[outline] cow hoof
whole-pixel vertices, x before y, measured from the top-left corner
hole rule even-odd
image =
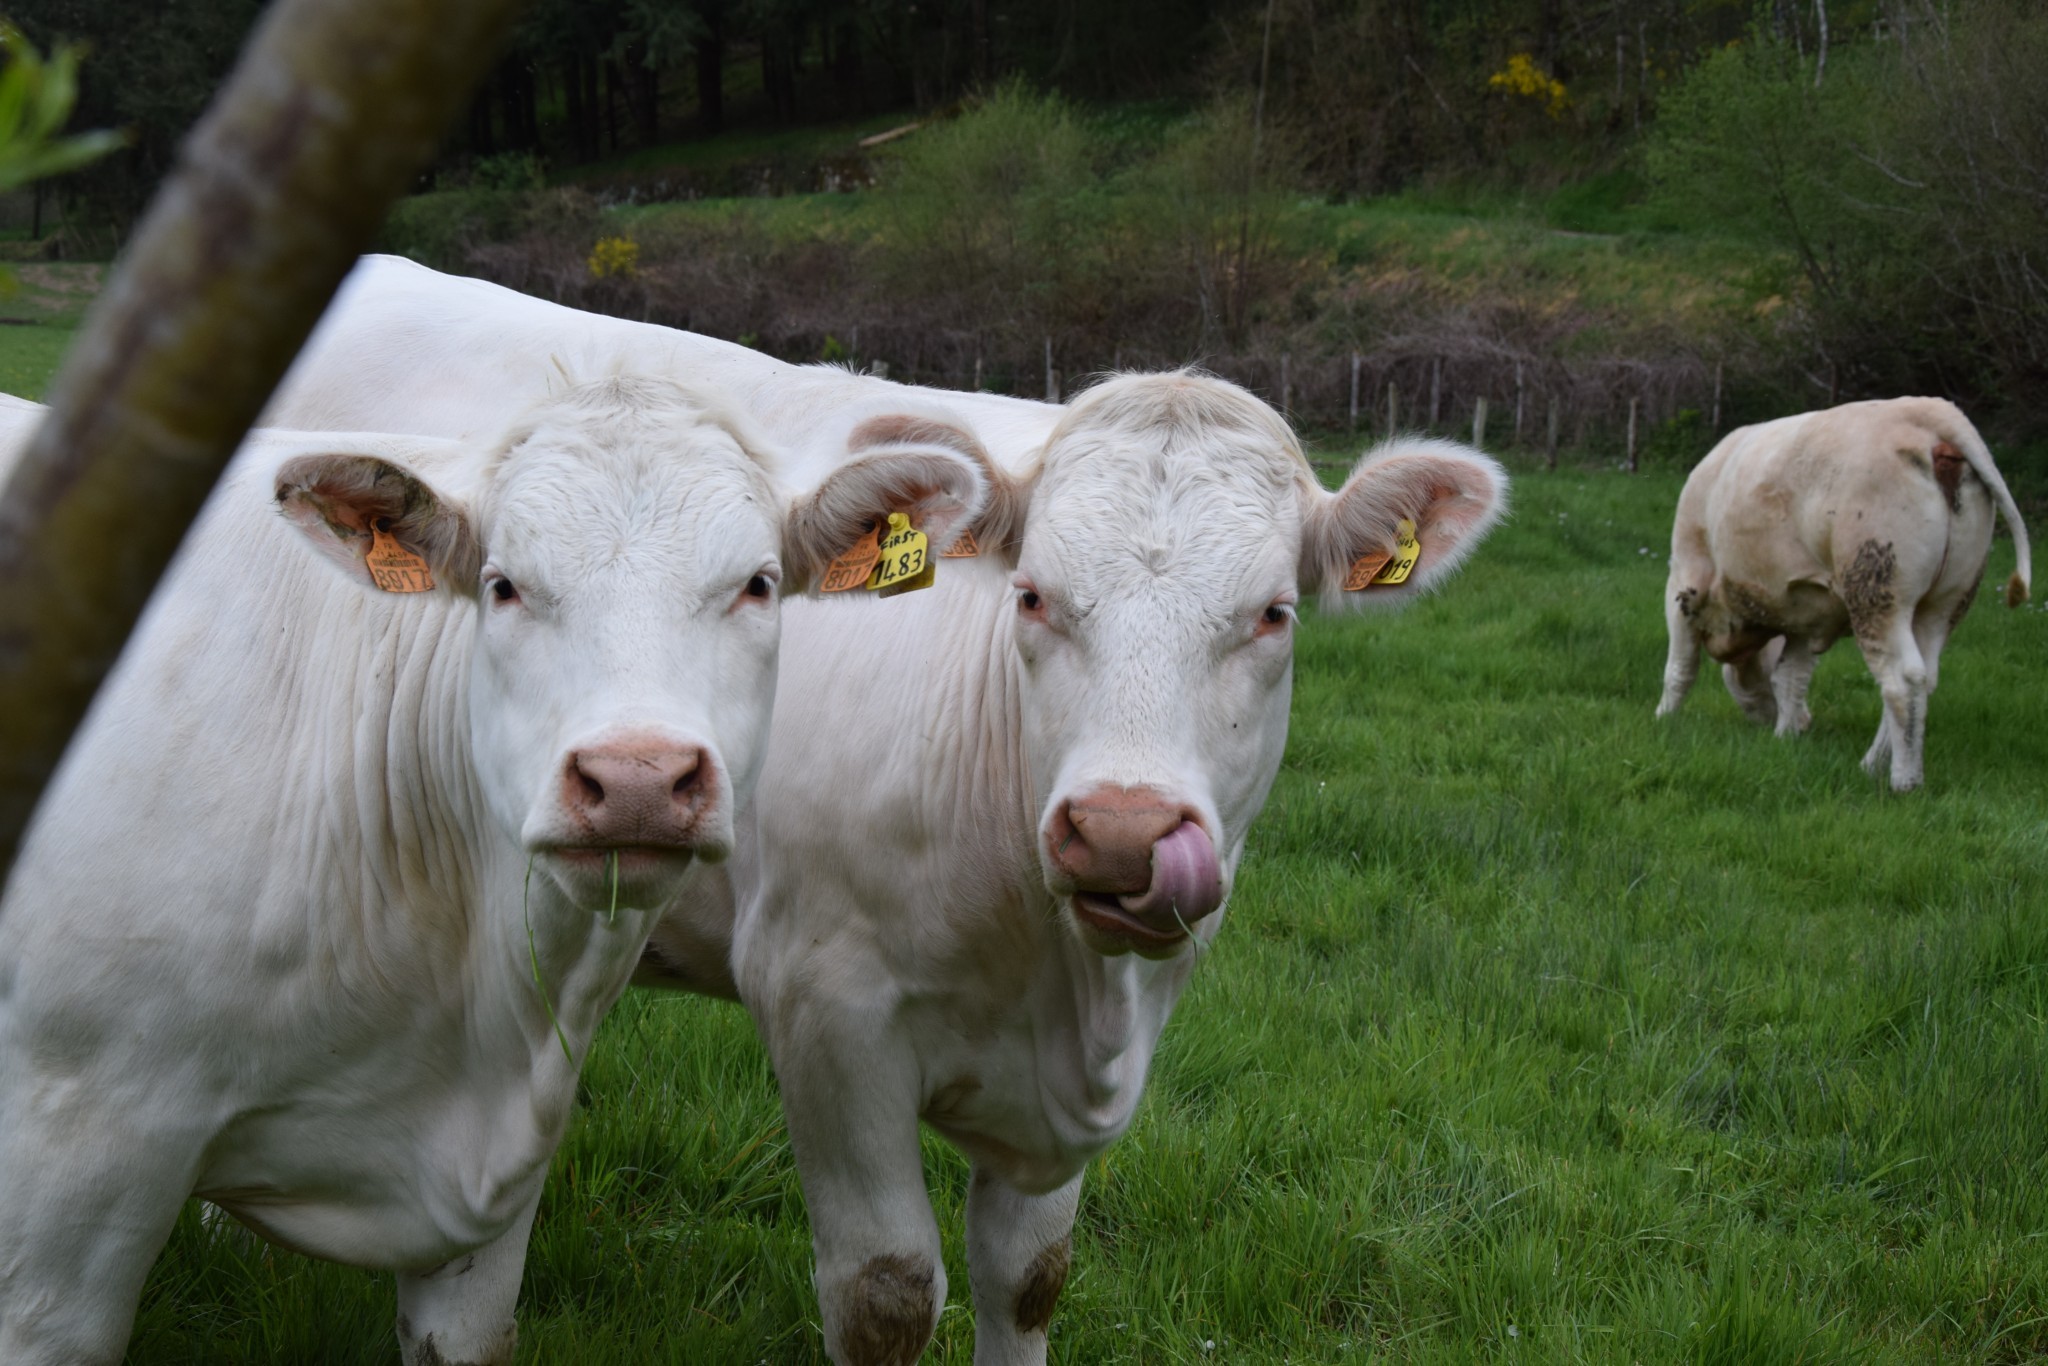
[[[832,1355],[841,1366],[910,1366],[919,1358],[935,1326],[936,1310],[933,1267],[922,1256],[886,1255],[871,1258],[841,1291],[838,1324],[839,1350]]]

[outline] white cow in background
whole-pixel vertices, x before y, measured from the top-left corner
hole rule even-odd
[[[1985,443],[1961,411],[1944,399],[1903,398],[1853,403],[1739,429],[1724,438],[1692,472],[1678,502],[1665,604],[1670,646],[1658,716],[1676,712],[1695,678],[1702,649],[1722,665],[1726,684],[1747,715],[1783,735],[1804,732],[1812,721],[1805,699],[1817,656],[1852,631],[1883,695],[1884,715],[1862,766],[1874,774],[1889,760],[1890,785],[1901,792],[1921,785],[1927,700],[1938,684],[1939,658],[1950,633],[1968,611],[1986,569],[1995,513],[2003,516],[2014,538],[2018,566],[2005,587],[2007,605],[2017,606],[2029,596],[2031,567],[2027,530]]]
[[[119,1361],[145,1275],[187,1196],[202,1195],[279,1245],[336,1260],[398,1269],[401,1344],[412,1363],[508,1360],[519,1267],[545,1173],[569,1113],[581,1058],[695,856],[723,857],[762,756],[778,652],[779,600],[886,509],[911,506],[941,536],[979,509],[987,486],[976,465],[948,452],[853,439],[831,478],[792,494],[773,448],[733,414],[664,380],[614,378],[564,392],[487,446],[383,435],[260,434],[244,447],[181,550],[40,806],[0,907],[0,1358],[12,1366]],[[17,402],[0,415],[10,463],[40,412]]]
[[[971,426],[975,439],[1000,465],[1028,467],[1062,412],[1056,405],[983,393],[923,390],[829,366],[794,366],[735,343],[562,307],[477,279],[442,274],[399,257],[366,255],[348,277],[264,415],[264,425],[312,430],[395,430],[451,437],[492,435],[499,420],[494,405],[509,394],[536,399],[575,381],[623,371],[660,374],[725,395],[761,429],[799,452],[818,449],[813,432],[840,424],[848,410],[900,404],[920,394]]]
[[[790,604],[767,765],[733,863],[697,873],[650,943],[654,979],[745,999],[773,1056],[813,1226],[826,1350],[847,1366],[914,1361],[946,1300],[946,1274],[919,1161],[920,1119],[971,1156],[968,1245],[979,1363],[1039,1362],[1066,1268],[1081,1169],[1130,1124],[1166,1017],[1220,921],[1238,861],[1284,750],[1297,600],[1400,603],[1444,579],[1503,510],[1505,480],[1495,463],[1452,443],[1404,440],[1367,456],[1338,494],[1322,490],[1283,419],[1240,388],[1194,373],[1113,378],[1062,409],[983,396],[950,396],[985,447],[995,493],[974,531],[981,555],[943,563],[934,589],[888,603]],[[887,384],[835,371],[799,368],[703,338],[585,314],[399,264],[360,266],[289,381],[274,420],[463,432],[477,406],[549,386],[555,357],[573,373],[609,363],[653,364],[677,375],[715,375],[761,418],[794,431]],[[1391,556],[1413,564],[1405,583],[1347,591]],[[866,429],[908,439],[915,425],[881,423]]]

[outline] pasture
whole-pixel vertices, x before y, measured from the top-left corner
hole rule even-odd
[[[1652,721],[1665,644],[1659,602],[1678,474],[1522,470],[1511,518],[1445,594],[1399,617],[1304,615],[1288,757],[1249,849],[1224,930],[1168,1028],[1149,1095],[1129,1136],[1090,1171],[1051,1353],[1058,1362],[2023,1360],[2048,1353],[2048,840],[2039,793],[2048,753],[2042,610],[2004,611],[1988,591],[1954,638],[1930,714],[1927,789],[1896,798],[1856,766],[1878,722],[1878,693],[1849,643],[1821,661],[1809,736],[1785,743],[1747,725],[1711,674],[1673,724]],[[736,1006],[633,993],[604,1025],[537,1225],[521,1307],[523,1362],[820,1362],[805,1217],[763,1053]],[[130,1361],[363,1363],[395,1360],[391,1278],[315,1263],[206,1229],[190,1205],[144,1296]],[[969,1362],[971,1326],[960,1223],[966,1164],[930,1139],[926,1157],[954,1286],[929,1360]],[[1995,588],[2010,570],[2010,541],[1997,541],[1988,572]]]

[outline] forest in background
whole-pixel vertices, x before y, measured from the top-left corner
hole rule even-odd
[[[2009,436],[2048,432],[2048,305],[2039,228],[2048,212],[2048,15],[2028,0],[1153,0],[1093,8],[1071,0],[539,0],[428,179],[387,228],[386,247],[564,301],[738,339],[792,359],[846,359],[926,382],[1048,393],[1102,367],[1200,360],[1259,389],[1311,424],[1466,426],[1481,399],[1522,444],[1637,441],[1687,457],[1732,422],[1864,395],[1947,392]],[[14,15],[34,40],[88,43],[77,125],[130,129],[128,151],[56,185],[31,226],[50,249],[90,256],[112,251],[261,8],[252,1],[35,0]]]

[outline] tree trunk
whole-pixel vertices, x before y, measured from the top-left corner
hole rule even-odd
[[[724,128],[723,71],[725,56],[725,25],[724,0],[704,0],[700,11],[705,30],[697,42],[695,50],[700,134],[716,134]]]
[[[580,56],[571,54],[562,70],[567,123],[569,127],[570,142],[576,156],[580,159],[586,156],[586,129],[588,114],[585,105]]]
[[[234,74],[189,138],[52,387],[51,407],[0,495],[0,878],[11,866],[30,813],[97,689],[214,482],[392,201],[424,167],[495,57],[519,5],[513,0],[279,0],[254,33]]]

